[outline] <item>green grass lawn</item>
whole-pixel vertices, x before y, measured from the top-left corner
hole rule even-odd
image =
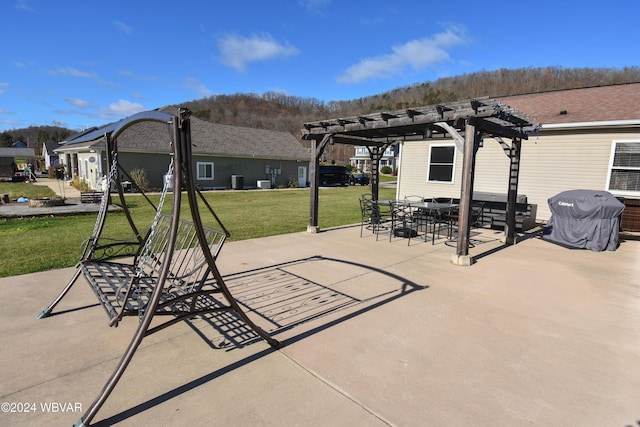
[[[79,260],[82,242],[91,235],[95,222],[95,215],[44,217],[0,220],[0,245],[3,254],[0,258],[0,277],[4,277],[72,266]],[[218,191],[206,192],[205,196],[231,234],[230,240],[242,240],[305,231],[309,223],[310,205],[309,188],[286,190],[254,191]],[[368,187],[354,186],[350,187],[325,188],[319,189],[319,225],[321,229],[359,223],[361,216],[358,200],[362,193],[371,191]],[[142,232],[152,222],[155,212],[140,195],[127,195],[127,203]],[[131,232],[124,214],[110,212],[103,236],[117,238],[130,237]],[[395,188],[379,188],[380,199],[395,198]],[[204,224],[217,228],[217,224],[210,214],[201,208]],[[184,196],[181,216],[185,217],[190,214]],[[22,194],[26,197],[49,197],[45,195]],[[5,192],[5,183],[0,183],[0,193]],[[159,196],[155,195],[149,198],[157,204]],[[165,204],[165,211],[171,206],[170,197]],[[48,188],[29,184],[33,189]]]
[[[35,185],[31,183],[17,182],[0,182],[0,194],[8,194],[11,201],[15,200],[20,197],[35,198],[55,197],[55,193],[48,187],[43,185]]]

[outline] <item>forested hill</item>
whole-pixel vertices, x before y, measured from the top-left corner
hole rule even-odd
[[[485,71],[445,78],[404,87],[380,94],[353,100],[326,103],[314,98],[303,98],[279,93],[218,95],[179,104],[191,109],[197,117],[219,123],[287,131],[298,137],[303,123],[331,118],[352,116],[387,110],[394,110],[468,99],[485,96],[496,97],[584,87],[640,82],[640,67],[635,66],[622,69],[598,68],[578,68],[574,69],[558,67],[530,68],[507,70]]]
[[[175,105],[190,108],[196,117],[213,122],[232,125],[287,131],[298,137],[303,123],[331,118],[352,116],[380,111],[437,104],[485,96],[496,97],[574,88],[640,82],[640,67],[633,66],[621,69],[605,68],[574,68],[552,67],[509,69],[479,72],[444,78],[431,82],[418,83],[383,93],[353,100],[325,102],[315,98],[307,98],[276,92],[269,92],[262,94],[246,94],[216,95],[201,99],[185,102],[176,99]],[[0,146],[9,146],[16,141],[28,142],[38,153],[44,141],[61,141],[76,131],[48,126],[33,126],[28,128],[5,131],[0,134]]]

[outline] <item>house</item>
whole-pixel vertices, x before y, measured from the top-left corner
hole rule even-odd
[[[549,198],[565,190],[576,189],[606,190],[621,198],[628,199],[630,209],[640,197],[640,83],[632,83],[494,98],[502,105],[508,105],[532,117],[542,127],[522,142],[518,187],[518,193],[530,204],[537,205],[536,220],[547,221],[551,214],[548,205]],[[402,142],[401,148],[397,197],[414,194],[430,197],[460,198],[463,156],[447,132],[429,139]],[[509,183],[504,171],[509,170],[509,160],[498,140],[486,137],[477,152],[475,165],[474,192],[506,194]]]
[[[12,144],[13,149],[14,148],[28,148],[28,144],[23,141],[17,141]]]
[[[360,170],[364,172],[371,172],[371,156],[368,147],[364,146],[356,146],[354,149],[354,156],[350,158],[350,165],[356,170]],[[396,169],[397,153],[397,145],[392,145],[385,150],[379,162],[379,168],[382,168],[386,166],[390,167],[392,171]]]
[[[25,168],[34,157],[35,153],[33,148],[28,148],[4,147],[0,147],[0,177],[8,178],[13,177],[14,173]]]
[[[191,136],[196,184],[202,189],[307,186],[310,153],[291,133],[218,124],[191,117]],[[141,122],[133,125],[118,138],[118,162],[128,174],[135,169],[144,170],[151,188],[161,188],[169,163],[170,144],[167,126],[156,122]],[[69,180],[77,177],[86,181],[90,188],[99,189],[101,180],[108,172],[105,134],[113,129],[113,124],[69,139],[59,148],[54,151],[60,155],[67,171]],[[175,113],[176,108],[166,107],[161,110]]]
[[[50,141],[43,143],[42,155],[43,154],[45,165],[45,169],[49,169],[50,167],[59,165],[60,161],[59,154],[53,151],[61,145],[57,142]]]

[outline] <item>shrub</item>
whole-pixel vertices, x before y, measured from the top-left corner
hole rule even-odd
[[[388,166],[384,166],[380,169],[380,173],[387,175],[392,173],[392,168]]]
[[[84,179],[80,179],[77,175],[73,178],[72,186],[80,191],[89,191],[90,189],[88,184]]]
[[[133,180],[136,187],[143,191],[149,191],[149,183],[146,170],[139,168],[137,168],[130,171],[130,175],[132,180]]]
[[[297,177],[293,176],[289,176],[288,179],[287,187],[290,188],[298,188],[298,182]]]

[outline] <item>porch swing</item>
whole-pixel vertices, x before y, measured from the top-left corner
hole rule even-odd
[[[107,136],[107,144],[111,154],[111,165],[97,219],[92,234],[86,241],[75,274],[51,304],[41,312],[38,318],[48,317],[81,275],[86,279],[108,316],[110,326],[117,326],[124,316],[139,316],[139,325],[121,360],[99,395],[76,425],[81,426],[88,425],[104,403],[121,377],[144,337],[168,326],[186,319],[211,313],[230,311],[236,314],[255,332],[273,347],[278,348],[281,344],[260,328],[247,316],[229,291],[216,265],[216,259],[229,233],[211,206],[193,182],[189,109],[180,109],[177,116],[159,111],[139,113],[120,122]],[[168,124],[172,137],[172,155],[152,225],[144,235],[140,234],[125,201],[121,185],[116,185],[126,217],[133,232],[133,239],[126,241],[110,241],[102,237],[107,216],[111,185],[119,182],[118,172],[117,137],[129,127],[141,121],[154,121]],[[203,226],[199,205],[203,204],[219,225],[221,230]],[[181,189],[186,189],[192,221],[181,218]],[[163,206],[171,189],[173,196],[171,212],[163,212]],[[170,316],[171,318],[151,328],[153,316]],[[131,254],[132,262],[114,259]]]

